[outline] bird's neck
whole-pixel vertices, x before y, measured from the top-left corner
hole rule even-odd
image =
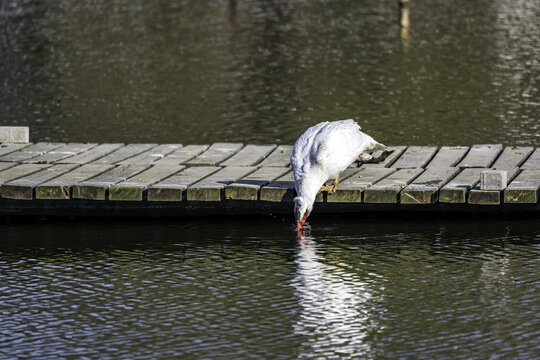
[[[313,204],[318,193],[321,187],[327,180],[322,171],[313,169],[308,176],[303,177],[300,181],[298,185],[297,191],[298,195],[304,196],[308,202],[308,203]]]

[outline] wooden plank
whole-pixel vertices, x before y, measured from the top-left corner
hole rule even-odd
[[[247,145],[243,148],[237,153],[227,160],[220,165],[224,166],[254,166],[258,164],[270,154],[277,146],[276,144],[272,144],[268,145]]]
[[[501,170],[508,169],[513,169],[520,166],[531,154],[535,149],[532,147],[517,147],[507,146],[503,151],[492,166],[492,168]]]
[[[73,186],[73,190],[72,197],[78,199],[101,200],[107,200],[107,193],[110,187],[127,179],[143,171],[149,167],[148,165],[122,165],[116,167],[97,176]]]
[[[289,169],[285,167],[263,167],[233,183],[229,184],[225,189],[225,199],[244,200],[258,200],[259,192],[261,187],[284,175]]]
[[[181,144],[163,144],[151,149],[151,151],[147,151],[140,154],[116,163],[122,165],[139,165],[152,164],[159,160],[163,159],[166,155],[175,151],[183,147]]]
[[[14,167],[16,165],[18,165],[18,163],[8,162],[0,162],[0,171],[2,171],[9,168]]]
[[[181,165],[194,158],[208,149],[209,145],[188,145],[178,149],[168,154],[162,159],[156,161],[153,165],[163,165],[167,164],[176,165]]]
[[[406,187],[402,190],[400,204],[419,204],[421,205],[437,203],[438,198],[439,189],[444,185],[460,171],[460,169],[456,167],[449,167],[445,168],[436,166],[428,168],[419,176],[415,179]]]
[[[465,157],[457,166],[461,168],[489,168],[498,156],[502,150],[502,144],[485,144],[483,145],[475,145],[471,147],[471,148]]]
[[[32,200],[34,197],[34,190],[36,186],[51,179],[55,178],[79,166],[75,164],[56,164],[21,178],[16,179],[5,183],[2,186],[2,197],[6,198],[24,200]]]
[[[7,144],[0,144],[0,158],[5,155],[9,154],[13,152],[21,150],[33,144],[28,143],[24,144],[16,144],[11,143]]]
[[[364,163],[360,166],[363,167],[389,167],[406,151],[407,147],[408,146],[388,146],[387,149],[389,150],[393,150],[393,152],[383,161],[379,163]],[[378,152],[374,152],[373,155],[375,157],[379,157]]]
[[[0,186],[7,182],[20,178],[39,171],[46,168],[51,165],[39,164],[19,164],[19,165],[12,167],[6,169],[0,172]]]
[[[262,161],[259,165],[265,167],[286,167],[290,165],[290,158],[292,154],[293,146],[289,145],[279,145],[271,154]]]
[[[21,150],[4,155],[0,157],[0,161],[17,162],[21,162],[28,159],[42,155],[48,152],[57,149],[65,144],[59,143],[54,143],[40,142],[21,149]]]
[[[230,167],[225,167],[219,171],[200,181],[188,187],[186,195],[188,201],[221,201],[224,197],[224,190],[227,185],[236,181],[254,171],[258,168],[246,166],[244,167],[229,166]]]
[[[372,186],[371,186],[364,191],[364,202],[369,203],[399,203],[399,194],[403,188],[404,188],[425,170],[422,168],[414,168],[412,169],[401,169],[393,173]]]
[[[292,170],[281,177],[260,189],[260,201],[279,202],[292,202],[294,198],[295,194],[294,175]]]
[[[159,166],[154,166],[122,182],[110,187],[109,192],[109,200],[126,201],[142,201],[144,192],[149,186],[158,182],[182,170],[186,166],[182,165],[163,165]]]
[[[29,143],[29,127],[25,126],[0,126],[0,143]]]
[[[144,152],[149,151],[157,146],[157,144],[130,144],[119,148],[115,151],[104,156],[94,161],[94,163],[107,164],[115,164],[129,158],[140,154]]]
[[[215,166],[221,163],[231,157],[235,154],[243,147],[243,143],[215,143],[203,153],[191,160],[186,164],[190,165],[194,165]]]
[[[417,168],[423,168],[431,159],[437,151],[437,147],[431,146],[409,146],[401,156],[392,166],[393,167],[398,169]]]
[[[528,159],[521,165],[521,169],[540,169],[540,148],[536,148],[536,149]]]
[[[193,166],[185,169],[182,171],[160,182],[149,187],[147,194],[148,201],[183,201],[185,192],[189,186],[196,183],[214,173],[215,173],[223,168],[220,167]]]
[[[480,184],[477,184],[474,188],[470,190],[468,198],[468,203],[478,205],[500,205],[502,198],[503,194],[503,190],[484,190],[480,189]],[[507,177],[509,181],[515,177],[519,171],[519,168],[515,167],[516,168],[506,168],[503,170],[507,171]]]
[[[55,149],[44,154],[24,161],[26,163],[39,163],[50,164],[73,156],[93,148],[97,146],[97,143],[69,143]]]
[[[442,146],[433,158],[427,165],[426,168],[433,168],[437,167],[444,168],[455,167],[459,160],[460,162],[470,148],[466,146]]]
[[[480,173],[486,169],[481,168],[467,168],[462,170],[459,174],[439,190],[439,202],[448,203],[466,203],[469,191],[480,181]]]
[[[106,164],[83,164],[83,165],[71,171],[51,180],[38,185],[35,192],[36,199],[70,199],[71,195],[71,188],[75,185],[101,174],[115,167],[114,165]],[[84,161],[84,159],[80,159],[79,161]]]
[[[393,173],[398,169],[392,168],[368,167],[362,167],[357,169],[350,177],[345,178],[339,183],[335,193],[331,194],[328,192],[326,202],[335,202],[358,203],[362,202],[362,196],[365,189]]]
[[[82,164],[86,164],[103,157],[124,146],[124,144],[120,143],[110,143],[108,144],[101,144],[89,150],[59,161],[56,163],[70,163],[82,165]]]
[[[512,181],[504,191],[504,203],[523,204],[534,204],[538,203],[540,184],[540,169],[525,169]]]

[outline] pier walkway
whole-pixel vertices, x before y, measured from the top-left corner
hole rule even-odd
[[[41,142],[21,144],[0,144],[0,215],[153,216],[219,215],[238,214],[292,214],[292,202],[295,195],[293,177],[289,162],[292,145],[258,145],[235,143],[216,143],[211,145],[58,143]],[[378,211],[507,212],[540,211],[538,199],[540,184],[540,148],[504,146],[500,144],[470,146],[390,146],[393,151],[382,163],[356,163],[343,173],[336,194],[319,193],[314,214]],[[489,169],[501,170],[498,188],[481,183],[482,172]]]

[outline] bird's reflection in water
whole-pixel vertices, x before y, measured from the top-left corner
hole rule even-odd
[[[369,324],[370,307],[368,303],[372,296],[367,283],[360,280],[356,274],[347,272],[339,262],[335,264],[331,263],[318,253],[320,248],[308,230],[297,232],[297,250],[296,257],[297,269],[295,278],[293,282],[301,309],[298,321],[294,327],[295,333],[310,339],[300,350],[299,358],[309,358],[315,356],[328,356],[335,355],[371,358],[371,348],[365,338]]]

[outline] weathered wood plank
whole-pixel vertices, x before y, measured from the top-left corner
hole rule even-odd
[[[409,146],[397,161],[393,163],[392,167],[399,169],[414,168],[423,168],[431,159],[437,151],[437,147],[433,146]]]
[[[365,189],[398,170],[394,168],[366,167],[356,168],[355,171],[350,177],[346,177],[339,183],[335,193],[328,193],[326,201],[329,202],[335,202],[358,203],[362,202],[362,196]]]
[[[512,169],[520,166],[531,154],[535,149],[532,147],[517,147],[507,146],[503,151],[492,166],[494,169],[498,169],[502,170],[507,169]]]
[[[13,152],[21,150],[33,144],[28,143],[24,144],[17,144],[10,143],[6,144],[0,144],[0,159],[5,155],[9,154]]]
[[[223,166],[254,166],[258,164],[272,152],[277,146],[276,144],[272,144],[268,145],[247,145],[243,148],[237,153],[227,160],[220,164]]]
[[[46,168],[51,165],[39,164],[19,164],[19,165],[12,167],[6,169],[0,172],[0,186],[7,182],[14,180],[39,171]]]
[[[415,179],[406,187],[402,190],[400,204],[432,204],[438,202],[438,197],[439,189],[458,173],[460,169],[456,167],[450,167],[444,168],[436,166],[428,168],[419,176]]]
[[[225,167],[219,171],[200,181],[188,187],[186,195],[188,201],[220,201],[224,199],[224,190],[227,185],[243,177],[256,170],[256,167],[247,166],[243,167],[229,166],[230,167]]]
[[[113,152],[106,155],[94,161],[94,163],[107,164],[115,164],[129,158],[151,150],[157,146],[157,144],[130,144],[119,148]]]
[[[163,144],[158,146],[151,149],[151,151],[147,151],[116,163],[122,165],[137,165],[154,164],[158,160],[163,159],[166,155],[175,151],[183,147],[181,144]]]
[[[32,200],[34,197],[34,190],[36,186],[51,179],[55,178],[79,166],[75,164],[55,164],[32,174],[7,182],[2,185],[2,197],[6,198],[24,200]]]
[[[279,202],[292,202],[294,198],[295,194],[294,175],[292,170],[281,177],[260,189],[260,201]]]
[[[188,145],[178,149],[168,154],[162,159],[156,161],[153,165],[163,165],[167,164],[176,165],[181,165],[194,158],[202,153],[208,149],[209,145]]]
[[[101,200],[107,200],[107,193],[110,187],[127,179],[143,171],[149,167],[148,165],[122,165],[116,167],[97,176],[73,186],[73,190],[72,197],[78,199]]]
[[[540,148],[536,148],[536,149],[526,161],[521,165],[521,169],[540,169]]]
[[[29,127],[25,126],[0,126],[0,143],[29,143]]]
[[[48,152],[57,149],[65,144],[59,143],[53,143],[41,142],[22,148],[21,150],[4,155],[0,157],[0,161],[17,162],[21,162],[28,159],[42,155]]]
[[[44,154],[24,161],[26,163],[38,163],[51,164],[64,159],[78,154],[93,148],[97,146],[97,143],[69,143],[55,149]]]
[[[71,195],[71,188],[75,185],[101,174],[115,167],[114,165],[106,164],[83,164],[83,165],[71,171],[51,180],[38,185],[36,188],[35,193],[36,199],[70,199]],[[84,159],[80,159],[82,162]]]
[[[369,203],[399,203],[399,194],[403,188],[404,188],[425,170],[422,168],[414,168],[412,169],[401,169],[393,173],[372,186],[371,186],[364,191],[364,202]]]
[[[436,168],[434,167],[444,168],[455,167],[458,162],[461,161],[469,149],[469,147],[465,146],[442,146],[430,162],[426,166],[426,168]]]
[[[538,202],[540,185],[540,169],[525,169],[512,181],[504,191],[504,203],[523,204],[534,204]]]
[[[490,167],[501,152],[503,148],[501,144],[482,144],[480,145],[473,145],[465,157],[457,166],[461,168],[486,168]]]
[[[214,143],[210,148],[187,163],[189,165],[197,165],[214,166],[218,165],[224,161],[231,157],[235,154],[243,147],[243,143]]]
[[[57,163],[76,164],[83,165],[81,164],[86,164],[103,157],[124,146],[124,144],[120,143],[110,143],[106,144],[101,144],[89,150],[67,158],[57,161]]]
[[[379,163],[364,163],[360,165],[363,167],[389,167],[406,151],[407,147],[408,146],[388,146],[387,149],[389,150],[393,150],[393,152],[383,161]],[[379,156],[377,151],[372,154],[375,158]]]
[[[286,167],[290,165],[290,158],[292,154],[293,146],[291,145],[279,145],[271,154],[262,161],[259,165],[265,167]]]
[[[18,165],[18,163],[8,162],[0,162],[0,171],[2,171],[9,168],[14,167],[16,165]]]
[[[162,165],[160,166],[154,166],[122,182],[110,187],[109,192],[109,200],[126,201],[143,201],[143,193],[149,186],[162,180],[182,170],[186,166],[182,165]]]
[[[503,190],[482,190],[479,183],[475,187],[470,190],[468,198],[468,203],[478,205],[500,205],[503,194]],[[519,168],[515,167],[516,168],[506,168],[503,170],[507,171],[507,177],[509,181],[515,177],[519,171]]]
[[[483,168],[467,168],[462,170],[459,174],[439,190],[439,202],[448,203],[466,203],[469,191],[480,181],[480,173],[486,169]]]
[[[244,200],[258,200],[259,191],[261,187],[284,175],[289,169],[285,167],[263,167],[233,183],[229,184],[225,189],[225,199]]]
[[[214,173],[222,169],[221,167],[194,166],[185,169],[182,171],[160,182],[149,187],[147,194],[148,201],[182,201],[184,197],[185,192],[189,186],[196,183]]]

